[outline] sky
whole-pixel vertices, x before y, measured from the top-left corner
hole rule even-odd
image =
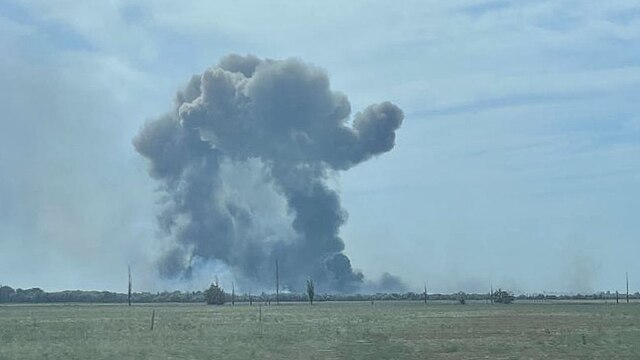
[[[170,110],[175,94],[195,73],[201,73],[230,52],[277,59],[295,57],[325,69],[330,76],[332,89],[346,93],[355,112],[374,102],[392,101],[406,114],[393,150],[331,178],[350,217],[340,231],[353,266],[373,280],[386,272],[401,277],[410,290],[419,291],[426,284],[434,292],[486,292],[492,284],[518,293],[622,291],[627,270],[632,292],[640,290],[640,119],[640,5],[635,1],[349,1],[298,2],[288,1],[24,1],[0,0],[0,209],[0,283],[22,288],[126,290],[127,265],[131,263],[137,290],[201,289],[210,278],[178,283],[159,279],[155,266],[161,250],[157,237],[158,185],[147,175],[147,161],[135,151],[132,141],[144,123]]]

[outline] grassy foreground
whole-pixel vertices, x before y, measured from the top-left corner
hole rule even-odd
[[[136,305],[130,308],[123,305],[18,305],[0,306],[0,359],[468,359],[611,359],[640,359],[640,304],[523,304],[501,305],[475,304],[465,305],[425,304],[413,302],[341,303],[293,304],[261,306],[261,322],[258,306],[155,305]],[[152,309],[156,310],[154,331],[150,331]]]

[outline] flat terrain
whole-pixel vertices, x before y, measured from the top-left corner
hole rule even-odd
[[[519,304],[505,305],[471,304],[466,305],[440,304],[425,305],[417,302],[339,303],[313,305],[287,304],[276,306],[220,306],[164,304],[160,305],[135,305],[130,308],[124,305],[0,305],[0,359],[264,359],[572,359],[640,359],[640,304]],[[154,331],[150,331],[150,321],[153,308],[156,312]]]

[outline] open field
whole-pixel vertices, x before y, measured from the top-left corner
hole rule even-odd
[[[640,304],[519,304],[505,305],[471,304],[467,305],[437,304],[425,305],[418,302],[402,302],[350,303],[338,302],[313,305],[287,304],[276,306],[221,306],[163,304],[126,306],[119,305],[14,305],[0,306],[0,359],[428,359],[568,359],[640,358]],[[156,310],[154,331],[150,330],[152,308]]]

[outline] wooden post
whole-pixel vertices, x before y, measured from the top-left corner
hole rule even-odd
[[[231,293],[232,306],[236,305],[235,304],[235,291],[234,282],[232,282],[232,295]]]
[[[154,327],[155,314],[155,310],[154,308],[152,312],[151,323],[150,330],[153,331]]]
[[[616,291],[616,304],[619,304],[619,293],[620,292]]]
[[[278,264],[278,260],[277,257],[275,262],[276,278],[276,305],[280,304],[279,303],[279,271]]]

